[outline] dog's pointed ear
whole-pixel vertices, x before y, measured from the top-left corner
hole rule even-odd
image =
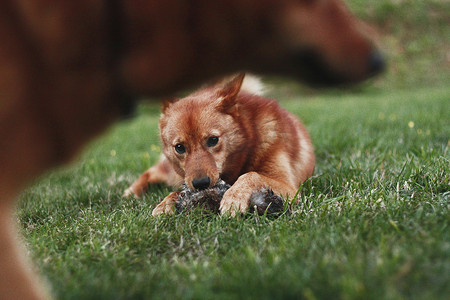
[[[162,110],[161,108],[162,114],[165,114],[167,110],[170,106],[173,106],[171,105],[180,99],[173,97],[171,98],[167,98],[163,100],[162,105]]]
[[[245,75],[245,73],[240,73],[230,81],[225,84],[219,91],[219,100],[220,98],[219,110],[228,113],[232,114],[237,112],[236,102],[237,96],[241,88]]]

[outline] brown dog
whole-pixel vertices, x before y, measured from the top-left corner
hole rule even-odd
[[[45,297],[24,263],[18,250],[13,212],[15,199],[23,188],[43,172],[68,160],[76,154],[83,145],[121,115],[128,112],[136,95],[162,95],[211,77],[241,70],[282,74],[323,85],[358,82],[381,70],[383,63],[372,43],[361,30],[359,22],[350,14],[339,0],[233,0],[225,1],[195,0],[191,1],[181,0],[160,1],[154,0],[127,1],[113,0],[46,1],[40,0],[2,0],[0,4],[0,239],[0,297],[11,299],[37,299]]]
[[[125,195],[132,193],[139,195],[147,188],[148,183],[173,183],[182,180],[191,190],[202,190],[215,185],[220,178],[232,186],[224,195],[220,205],[221,214],[229,213],[233,216],[238,212],[245,213],[248,209],[251,195],[262,188],[267,188],[282,196],[292,197],[296,194],[300,184],[312,175],[314,167],[314,154],[310,139],[305,129],[297,118],[280,107],[277,102],[258,95],[252,85],[241,89],[245,75],[241,74],[225,84],[220,83],[200,90],[182,99],[173,100],[164,106],[160,124],[160,132],[163,145],[164,156],[159,163],[147,171],[126,191]],[[179,192],[172,192],[153,210],[153,215],[164,213],[173,213],[175,202],[178,198]]]

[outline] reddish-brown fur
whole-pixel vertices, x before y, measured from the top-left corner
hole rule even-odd
[[[302,182],[312,175],[314,164],[313,149],[308,134],[297,118],[280,107],[276,101],[241,90],[244,75],[240,75],[224,85],[220,84],[200,90],[180,100],[171,102],[164,107],[160,123],[161,138],[163,143],[163,151],[165,155],[159,163],[146,172],[126,191],[126,195],[133,193],[139,195],[146,190],[148,183],[160,182],[161,178],[176,177],[176,175],[192,189],[196,189],[195,179],[209,178],[209,185],[202,188],[213,186],[220,177],[232,186],[224,195],[220,207],[222,214],[247,211],[251,194],[264,187],[272,189],[276,194],[293,197]],[[178,192],[173,192],[153,210],[153,215],[173,212],[174,201]],[[207,142],[210,137],[218,138],[217,144],[211,145]],[[174,149],[178,145],[183,145],[185,152],[181,154]],[[164,175],[160,173],[154,170],[160,170]],[[167,179],[161,181],[167,183]]]
[[[26,298],[31,299],[46,298],[17,251],[16,231],[12,216],[15,200],[22,189],[43,172],[71,159],[87,141],[102,131],[121,114],[137,95],[158,96],[210,78],[243,69],[292,76],[312,83],[329,84],[358,82],[372,75],[377,69],[370,63],[376,50],[353,16],[348,12],[339,0],[218,0],[168,0],[111,1],[91,0],[64,1],[50,0],[2,0],[0,4],[0,267],[0,297],[12,299]]]

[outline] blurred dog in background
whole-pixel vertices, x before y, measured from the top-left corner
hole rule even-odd
[[[207,79],[241,70],[290,76],[312,84],[325,86],[359,82],[381,71],[384,63],[372,41],[362,29],[362,24],[352,16],[340,0],[218,0],[175,0],[165,1],[149,0],[131,1],[109,0],[50,1],[38,0],[5,0],[0,2],[0,257],[0,297],[7,299],[46,299],[47,295],[24,259],[17,240],[16,225],[13,213],[15,200],[22,189],[43,172],[70,160],[87,141],[98,134],[120,116],[129,113],[137,96],[162,96]]]

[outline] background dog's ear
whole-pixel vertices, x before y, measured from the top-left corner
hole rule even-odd
[[[166,110],[175,102],[179,100],[179,99],[174,97],[172,98],[168,98],[163,100],[162,107],[162,114],[165,114]]]
[[[237,113],[236,97],[240,90],[246,73],[241,73],[228,82],[220,89],[219,94],[220,102],[219,106],[219,110],[231,114]]]

